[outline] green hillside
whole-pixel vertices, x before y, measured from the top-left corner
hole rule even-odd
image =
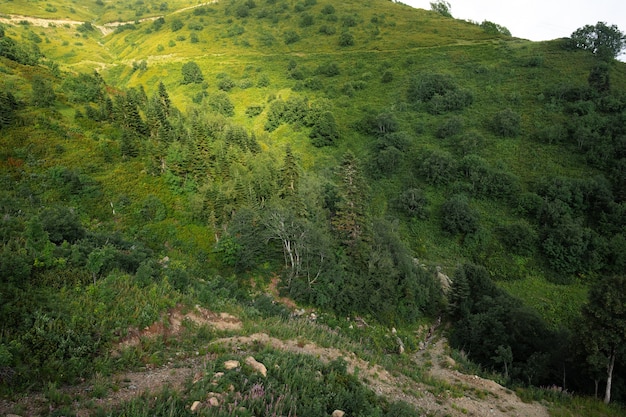
[[[213,2],[98,0],[90,3],[53,1],[0,1],[0,238],[0,391],[8,405],[0,410],[20,414],[77,413],[67,387],[95,377],[103,397],[120,388],[103,380],[128,370],[178,366],[196,354],[214,358],[204,373],[221,372],[220,360],[244,359],[216,342],[265,332],[274,342],[248,349],[269,366],[265,383],[248,373],[217,384],[224,398],[231,383],[238,395],[257,382],[241,415],[327,415],[352,403],[347,415],[472,415],[457,398],[482,395],[432,376],[442,365],[422,352],[435,336],[449,340],[458,369],[497,379],[527,401],[542,401],[552,415],[620,415],[626,402],[625,363],[624,271],[626,256],[626,66],[613,58],[576,47],[570,38],[537,43],[508,36],[506,29],[490,22],[470,23],[384,0],[329,2],[322,0],[234,0]],[[407,381],[410,397],[372,394],[372,381],[326,352],[316,362],[281,345],[296,338],[299,349],[309,344],[340,350]],[[213,383],[207,378],[163,394],[158,406],[141,396],[112,406],[86,405],[93,413],[123,415],[190,414],[188,402]],[[188,317],[181,331],[170,318],[198,310],[237,316],[243,327],[218,329]],[[603,393],[612,360],[612,408],[589,398],[599,389]],[[45,401],[40,411],[20,406],[19,397],[42,391]],[[443,395],[440,410],[418,400],[415,383],[433,396]],[[229,412],[204,407],[203,415],[234,415]],[[256,398],[285,398],[280,406]],[[328,392],[311,382],[320,375]],[[276,369],[303,369],[300,376]],[[319,402],[305,400],[307,389]],[[302,309],[313,319],[293,315]]]

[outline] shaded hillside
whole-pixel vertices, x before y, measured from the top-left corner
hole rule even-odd
[[[344,316],[375,324],[350,337],[366,341],[367,354],[388,358],[399,346],[383,327],[400,329],[402,346],[416,351],[420,340],[412,331],[420,324],[439,319],[450,322],[450,341],[488,371],[502,373],[505,383],[534,386],[556,384],[588,394],[601,379],[604,356],[588,344],[578,323],[587,289],[623,272],[625,264],[626,66],[571,47],[566,39],[537,43],[513,38],[485,27],[382,0],[334,3],[312,0],[298,2],[249,0],[202,4],[101,1],[96,8],[52,2],[28,12],[3,2],[0,12],[86,22],[81,24],[20,20],[4,25],[0,37],[0,159],[3,178],[1,278],[0,379],[6,392],[72,382],[89,375],[164,361],[167,338],[158,347],[147,342],[113,359],[110,349],[133,329],[151,325],[177,304],[237,310],[248,317],[286,317],[289,313],[264,292],[270,283],[301,306],[325,312],[325,325],[348,332]],[[623,380],[614,380],[614,399],[624,401]],[[443,273],[452,277],[451,293],[441,290]],[[97,26],[121,20],[112,33]],[[616,375],[624,369],[621,355],[616,362]],[[204,334],[198,344],[215,336]]]

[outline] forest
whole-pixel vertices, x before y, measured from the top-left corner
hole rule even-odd
[[[281,298],[315,314],[315,322],[372,360],[409,373],[397,350],[417,352],[426,340],[417,328],[436,329],[468,372],[491,378],[529,399],[552,403],[551,415],[621,415],[626,403],[626,68],[616,57],[626,48],[626,35],[603,21],[580,28],[568,38],[538,43],[516,38],[498,23],[456,21],[440,1],[428,12],[385,0],[330,2],[322,0],[231,0],[208,3],[96,0],[89,7],[53,0],[24,9],[10,1],[0,3],[0,76],[0,395],[7,400],[42,391],[58,415],[71,414],[71,402],[61,387],[143,366],[164,366],[175,351],[201,351],[222,332],[189,328],[185,340],[147,339],[118,353],[114,348],[136,329],[147,328],[175,309],[204,308],[235,313],[249,323],[244,333],[267,325],[275,338],[292,332],[293,311]],[[414,416],[411,405],[375,398],[339,360],[325,364],[265,349],[258,354],[280,370],[246,400],[246,415],[330,415],[333,395],[354,415]],[[182,394],[163,393],[163,410],[146,402],[127,403],[102,415],[161,415],[188,414]],[[253,383],[242,376],[224,382],[222,390]],[[49,19],[47,25],[34,24],[27,16]],[[306,402],[309,389],[323,402]],[[270,391],[284,403],[266,403]],[[313,388],[318,374],[328,386]],[[299,376],[282,369],[303,369]]]

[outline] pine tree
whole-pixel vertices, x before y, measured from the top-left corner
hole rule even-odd
[[[169,95],[163,82],[160,82],[159,85],[158,90],[158,94],[157,96],[162,109],[166,117],[170,116],[171,101],[169,97]]]
[[[279,180],[280,192],[280,196],[285,199],[293,198],[297,195],[299,186],[300,171],[297,165],[296,159],[292,152],[291,146],[287,145],[283,162],[283,166],[281,167]]]
[[[366,241],[366,215],[365,211],[366,185],[357,159],[353,153],[347,152],[344,156],[339,169],[340,182],[339,187],[340,199],[336,215],[332,220],[332,224],[343,245],[347,247],[350,253],[355,256],[358,251],[358,246]]]

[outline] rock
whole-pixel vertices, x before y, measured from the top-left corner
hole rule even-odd
[[[190,408],[191,412],[196,412],[196,411],[199,407],[201,404],[201,402],[199,401],[194,401]]]
[[[229,360],[224,362],[224,367],[226,370],[230,370],[238,368],[240,365],[239,361],[233,360]]]
[[[401,337],[396,337],[396,338],[398,345],[398,352],[401,356],[405,351],[405,347],[403,341],[399,338]]]
[[[220,379],[223,375],[224,377],[224,372],[216,372],[213,377],[214,380]]]
[[[440,266],[436,266],[436,276],[437,278],[440,282],[442,290],[446,295],[450,290],[452,282],[450,278],[445,274],[442,271]]]
[[[345,413],[344,411],[340,410],[334,410],[331,416],[334,417],[344,417]]]
[[[218,398],[214,397],[210,397],[208,400],[208,402],[209,406],[213,407],[217,407],[219,406],[219,402]]]
[[[261,363],[257,361],[252,356],[248,356],[245,360],[245,363],[251,367],[257,372],[261,374],[265,377],[267,376],[267,370],[264,364]]]

